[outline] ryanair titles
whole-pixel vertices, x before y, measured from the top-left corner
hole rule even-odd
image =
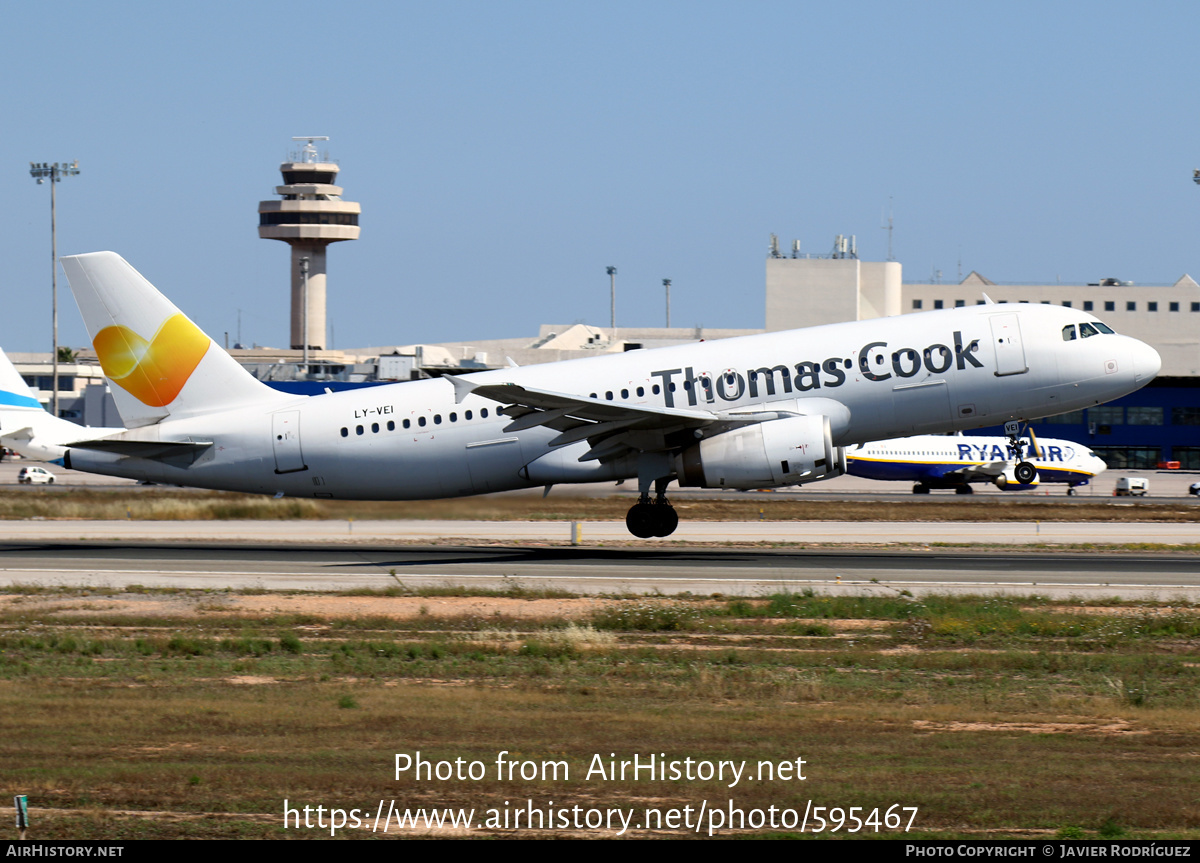
[[[741,399],[748,392],[750,397],[773,396],[780,390],[784,393],[801,392],[842,386],[847,378],[846,370],[854,369],[855,361],[851,358],[832,357],[819,361],[801,361],[790,367],[784,364],[747,370],[744,374],[730,368],[715,376],[707,372],[695,373],[691,367],[652,371],[650,376],[660,378],[666,407],[674,407],[677,386],[682,386],[689,406],[696,406],[700,400],[712,404],[718,398],[732,402]],[[963,344],[962,333],[956,330],[953,334],[953,347],[943,344],[930,345],[921,350],[908,347],[890,350],[887,342],[870,342],[857,351],[858,374],[870,381],[911,378],[923,370],[933,374],[945,373],[951,369],[983,368],[983,364],[974,356],[979,351],[978,338]]]

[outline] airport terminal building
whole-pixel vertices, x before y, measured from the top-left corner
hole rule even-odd
[[[1144,389],[1105,405],[1042,420],[1032,425],[1036,434],[1084,443],[1115,469],[1153,469],[1161,462],[1179,461],[1181,469],[1200,470],[1200,284],[1185,274],[1171,285],[1146,285],[1115,278],[1100,278],[1088,284],[998,284],[973,271],[957,283],[903,282],[899,262],[867,263],[847,254],[807,257],[784,257],[773,251],[766,264],[766,327],[773,331],[827,323],[985,303],[984,294],[995,302],[1057,304],[1091,313],[1118,331],[1155,346],[1164,361],[1160,375]],[[1002,431],[992,428],[978,433],[998,434]]]

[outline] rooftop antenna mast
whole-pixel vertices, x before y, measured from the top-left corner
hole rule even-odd
[[[886,220],[887,224],[881,227],[887,231],[888,235],[888,246],[887,261],[894,261],[893,248],[892,242],[893,236],[893,225],[892,198],[890,195]]]
[[[314,144],[315,141],[326,141],[330,140],[329,136],[293,136],[292,141],[307,141],[306,145],[299,152],[300,157],[299,161],[303,163],[313,164],[319,161],[319,154],[317,149]]]

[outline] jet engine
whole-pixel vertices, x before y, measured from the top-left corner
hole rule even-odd
[[[815,415],[782,418],[742,427],[707,438],[687,447],[673,460],[680,486],[744,489],[802,484],[845,474],[846,466],[844,447],[833,447],[829,416]]]
[[[1030,482],[1022,483],[1015,475],[1016,467],[1010,464],[1006,466],[1003,473],[995,477],[993,481],[997,488],[1004,490],[1019,490],[1033,488],[1039,484],[1040,480],[1036,472]]]

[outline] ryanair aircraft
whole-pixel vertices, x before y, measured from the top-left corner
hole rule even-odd
[[[374,387],[307,397],[281,393],[256,380],[122,258],[109,251],[63,258],[64,268],[127,430],[72,443],[63,460],[68,468],[166,483],[285,496],[357,499],[430,499],[566,483],[607,482],[637,477],[640,497],[625,519],[631,532],[640,537],[668,536],[679,521],[665,494],[669,482],[722,490],[805,484],[845,473],[847,446],[912,434],[954,431],[1062,413],[1103,403],[1138,389],[1157,375],[1162,362],[1152,347],[1114,331],[1080,310],[1046,305],[980,305]]]
[[[960,494],[971,494],[971,482],[991,482],[1003,490],[1029,490],[1042,482],[1066,483],[1068,496],[1107,468],[1105,462],[1084,446],[1063,440],[1037,438],[1032,435],[1023,450],[1031,455],[1024,462],[1005,437],[925,435],[881,441],[847,448],[847,474],[870,479],[914,482],[913,494],[927,494],[932,489],[953,489]],[[1017,469],[1022,464],[1032,466],[1033,473]]]

